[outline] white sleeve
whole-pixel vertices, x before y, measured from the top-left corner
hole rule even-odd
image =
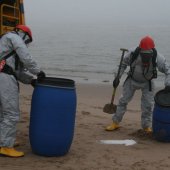
[[[13,34],[11,37],[11,42],[13,46],[13,47],[17,54],[20,60],[24,65],[24,67],[28,69],[31,73],[35,75],[40,72],[40,69],[38,65],[33,59],[29,52],[27,47],[23,41],[17,34]]]
[[[164,56],[159,53],[157,55],[157,66],[159,71],[165,74],[165,86],[170,86],[170,66],[168,62],[166,60]]]

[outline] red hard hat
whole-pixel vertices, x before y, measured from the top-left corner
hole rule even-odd
[[[153,40],[150,36],[145,36],[147,37],[142,38],[140,42],[139,47],[143,50],[149,50],[154,48],[155,46],[155,44]]]
[[[31,42],[32,40],[32,34],[31,30],[28,26],[24,25],[18,25],[14,28],[19,29],[23,31],[28,34],[28,37],[29,35]]]

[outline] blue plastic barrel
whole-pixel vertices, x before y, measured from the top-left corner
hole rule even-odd
[[[34,89],[32,98],[31,107],[30,123],[29,132],[30,143],[33,153],[44,156],[62,156],[66,154],[69,150],[72,143],[73,138],[74,134],[75,116],[76,112],[76,95],[75,84],[73,80],[67,79],[47,77],[46,78],[37,83]]]
[[[153,135],[156,140],[163,142],[170,142],[170,93],[165,91],[166,90],[160,90],[160,91],[156,93],[155,98],[155,104],[153,112],[153,121],[152,125],[153,129]]]

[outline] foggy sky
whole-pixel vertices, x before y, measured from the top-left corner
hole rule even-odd
[[[101,22],[106,22],[110,23],[115,22],[129,22],[133,21],[140,22],[155,22],[153,23],[161,22],[165,24],[169,22],[170,24],[170,0],[24,0],[25,15],[27,23],[48,23],[69,22],[85,22],[85,23],[89,22],[94,23]]]

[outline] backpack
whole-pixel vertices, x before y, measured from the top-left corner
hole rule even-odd
[[[151,92],[151,80],[155,78],[157,78],[157,65],[156,61],[157,57],[157,52],[155,48],[151,49],[153,50],[152,63],[153,68],[152,72],[153,74],[151,78],[146,80],[150,81],[149,82],[149,88]],[[141,49],[140,47],[137,47],[131,54],[130,66],[130,70],[128,74],[128,77],[132,77],[134,72],[134,69],[136,68],[132,67],[132,63],[137,59],[140,53]],[[145,78],[144,72],[143,75]]]
[[[13,50],[14,51],[12,51],[5,56],[4,57],[0,57],[0,62],[3,60],[5,60],[9,58],[11,56],[17,53]],[[1,36],[0,34],[0,40],[4,35],[6,34],[2,34]]]
[[[4,73],[12,75],[13,75],[17,80],[16,75],[14,71],[10,66],[6,64],[6,59],[7,59],[13,55],[17,53],[15,51],[14,49],[13,51],[12,51],[5,56],[4,57],[0,57],[0,72],[4,72]],[[15,63],[15,68],[19,67],[18,66],[18,56],[16,55],[15,60],[16,58]],[[0,37],[0,40],[2,36],[6,34],[2,34]]]

